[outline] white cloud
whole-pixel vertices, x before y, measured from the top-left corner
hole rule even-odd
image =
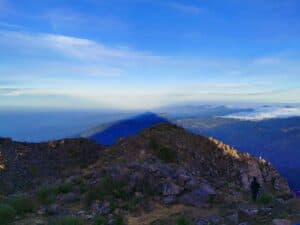
[[[272,106],[264,107],[266,106],[262,107],[255,108],[253,112],[244,112],[231,114],[227,116],[223,116],[226,118],[230,118],[242,120],[258,121],[267,119],[282,118],[295,117],[295,116],[299,117],[300,115],[300,107],[293,106],[293,107]]]

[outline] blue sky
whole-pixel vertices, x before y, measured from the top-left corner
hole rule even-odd
[[[213,0],[176,1],[160,0],[112,0],[108,1],[96,0],[43,1],[27,0],[0,0],[0,107],[53,107],[76,108],[149,108],[169,104],[192,102],[233,102],[300,103],[300,2],[296,0]]]

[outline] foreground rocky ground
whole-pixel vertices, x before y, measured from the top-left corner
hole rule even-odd
[[[269,163],[261,159],[257,159],[242,153],[214,139],[190,134],[180,128],[170,124],[160,124],[144,130],[139,135],[120,140],[111,147],[105,148],[85,139],[73,139],[37,144],[19,143],[6,139],[0,139],[0,178],[2,195],[0,209],[0,225],[8,224],[23,225],[78,225],[89,224],[98,225],[105,224],[120,225],[124,224],[141,225],[206,225],[210,224],[245,225],[266,225],[270,224],[279,225],[292,224],[300,221],[300,201],[294,198],[286,182]],[[262,187],[259,199],[254,204],[250,199],[249,187],[253,176],[257,177]]]

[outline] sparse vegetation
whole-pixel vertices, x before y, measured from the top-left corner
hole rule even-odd
[[[91,187],[89,191],[87,193],[86,198],[87,204],[92,204],[90,203],[94,200],[102,200],[106,197],[112,197],[116,198],[125,199],[129,197],[129,193],[126,193],[124,190],[125,184],[121,183],[123,182],[118,182],[114,181],[109,177],[104,177],[99,183],[99,184],[94,187]]]
[[[3,204],[5,205],[0,205],[0,225],[6,225],[13,221],[16,215],[16,212],[14,208],[9,205]]]
[[[36,194],[37,198],[41,204],[50,204],[54,202],[55,202],[56,195],[61,194],[66,194],[73,191],[74,189],[74,184],[70,183],[64,183],[54,186],[44,186],[39,189]]]
[[[263,193],[264,194],[262,194],[258,197],[257,202],[259,204],[267,204],[273,201],[274,199],[274,197],[272,195]]]
[[[49,225],[84,225],[84,222],[80,219],[76,217],[72,216],[65,216],[67,217],[57,218],[55,219],[50,222]]]
[[[93,225],[102,225],[106,224],[107,219],[105,217],[101,216],[97,216],[94,220]]]
[[[160,145],[153,137],[150,141],[149,146],[150,144],[150,148],[152,148],[156,157],[163,161],[167,163],[171,163],[176,161],[176,152],[174,151],[170,148],[169,147]]]
[[[37,198],[40,202],[40,203],[45,204],[50,204],[54,202],[55,200],[56,195],[54,189],[51,187],[43,186],[45,187],[40,188],[37,192],[36,194]]]
[[[124,224],[124,220],[122,216],[118,215],[115,220],[115,221],[114,225],[123,225]]]
[[[21,195],[14,197],[15,198],[9,200],[8,203],[11,207],[13,207],[18,215],[24,215],[24,214],[33,212],[35,208],[35,204],[32,198],[28,196]]]
[[[74,189],[74,185],[71,183],[63,183],[61,184],[60,184],[55,187],[54,188],[55,193],[58,194],[66,194],[72,192]]]
[[[184,216],[181,216],[177,219],[176,224],[179,225],[190,225],[190,223],[187,217],[183,215]]]

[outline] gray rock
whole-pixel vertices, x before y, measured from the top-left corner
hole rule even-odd
[[[226,219],[230,222],[236,224],[238,224],[239,220],[238,213],[236,212],[232,214],[227,216]]]
[[[80,199],[80,194],[71,192],[72,193],[68,193],[62,196],[60,200],[61,202],[61,204],[65,204],[70,203],[77,201],[81,200]]]
[[[208,201],[211,197],[215,196],[215,191],[210,187],[206,185],[204,185],[191,192],[187,193],[180,197],[179,201],[184,204],[198,207],[202,205]]]
[[[91,205],[91,210],[93,215],[104,215],[110,213],[110,203],[105,201],[106,202],[102,202],[96,201]]]
[[[162,195],[165,196],[176,196],[180,194],[183,190],[184,189],[179,186],[173,183],[166,183],[162,185]]]
[[[273,225],[291,225],[291,221],[284,219],[273,219],[272,224]]]
[[[255,207],[251,205],[248,205],[244,204],[246,205],[241,205],[239,208],[239,213],[246,217],[250,217],[251,218],[256,216],[259,210]]]
[[[56,215],[60,213],[60,210],[58,205],[56,204],[52,204],[48,206],[47,206],[45,211],[47,215]]]
[[[196,225],[209,225],[209,220],[205,218],[196,218],[195,220],[194,218],[193,224]]]
[[[93,219],[95,217],[92,215],[86,215],[85,219],[86,217],[86,221],[87,219],[89,221]]]
[[[168,196],[164,198],[163,201],[165,205],[169,205],[174,203],[175,201],[175,200],[174,196]]]

